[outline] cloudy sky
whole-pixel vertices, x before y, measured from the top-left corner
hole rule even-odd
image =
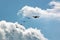
[[[60,40],[60,0],[0,0],[0,40]]]

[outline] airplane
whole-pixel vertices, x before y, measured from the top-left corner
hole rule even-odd
[[[32,16],[35,18],[39,18],[41,16]]]

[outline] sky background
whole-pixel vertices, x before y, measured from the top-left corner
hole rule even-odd
[[[37,19],[33,20],[33,19],[22,18],[19,16],[17,16],[18,11],[23,7],[26,5],[33,7],[38,7],[42,9],[52,8],[47,4],[53,0],[0,0],[0,21],[3,20],[5,20],[11,22],[17,22],[23,25],[27,28],[31,27],[41,29],[41,31],[44,35],[44,36],[50,40],[60,40],[60,20],[51,20],[41,19]],[[59,1],[60,1],[60,0],[56,0]]]
[[[42,9],[50,8],[49,7],[47,4],[52,0],[44,0],[46,1],[42,0],[37,0],[39,1],[35,0],[0,0],[0,18],[1,16],[0,20],[2,20],[13,21],[17,21],[17,14],[18,10],[22,8],[23,6],[28,5],[33,7],[37,7],[36,6],[43,8]],[[9,17],[8,18],[8,16],[9,16]],[[14,19],[15,20],[13,20],[13,19]]]

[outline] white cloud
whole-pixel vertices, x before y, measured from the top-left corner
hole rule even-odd
[[[42,10],[42,9],[37,7],[25,6],[20,10],[19,11],[17,14],[19,15],[20,14],[24,15],[22,16],[24,17],[28,17],[33,18],[33,16],[40,16],[40,18],[52,18],[50,19],[56,18],[60,19],[60,2],[53,1],[48,4],[51,5],[52,8],[50,9]]]
[[[0,40],[48,40],[48,39],[44,37],[44,36],[41,32],[40,30],[31,28],[26,29],[25,27],[17,23],[8,22],[4,21],[0,21]]]
[[[60,17],[60,2],[58,2],[52,1],[53,2],[50,2],[51,7],[52,5],[52,9],[47,9],[47,12],[50,13],[55,14],[55,16]]]

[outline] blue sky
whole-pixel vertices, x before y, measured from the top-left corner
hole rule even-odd
[[[60,40],[60,20],[53,19],[55,18],[48,20],[50,19],[44,19],[46,18],[40,19],[34,19],[30,18],[32,19],[27,19],[27,17],[22,18],[21,16],[20,18],[21,15],[18,16],[17,14],[19,10],[20,10],[26,5],[32,7],[37,7],[45,10],[51,8],[48,4],[53,0],[0,0],[0,21],[3,20],[9,21],[12,22],[17,22],[23,25],[27,28],[31,27],[41,29],[42,32],[45,36],[47,38],[50,40]],[[60,1],[60,0],[56,0],[59,1]],[[60,19],[60,18],[59,17],[59,19]],[[24,23],[24,21],[25,21],[25,22]]]
[[[42,0],[37,0],[39,1],[35,0],[0,0],[0,18],[1,16],[0,20],[1,20],[14,21],[17,21],[17,15],[16,15],[19,9],[20,9],[24,6],[27,5],[35,7],[36,6],[40,7],[44,9],[48,8],[48,7],[47,3],[51,1],[49,0],[44,1]],[[44,5],[44,6],[43,7],[43,5]],[[8,18],[8,16],[9,16],[9,17]],[[4,19],[4,17],[5,17],[5,18]],[[15,20],[13,20],[13,19],[14,19]]]

